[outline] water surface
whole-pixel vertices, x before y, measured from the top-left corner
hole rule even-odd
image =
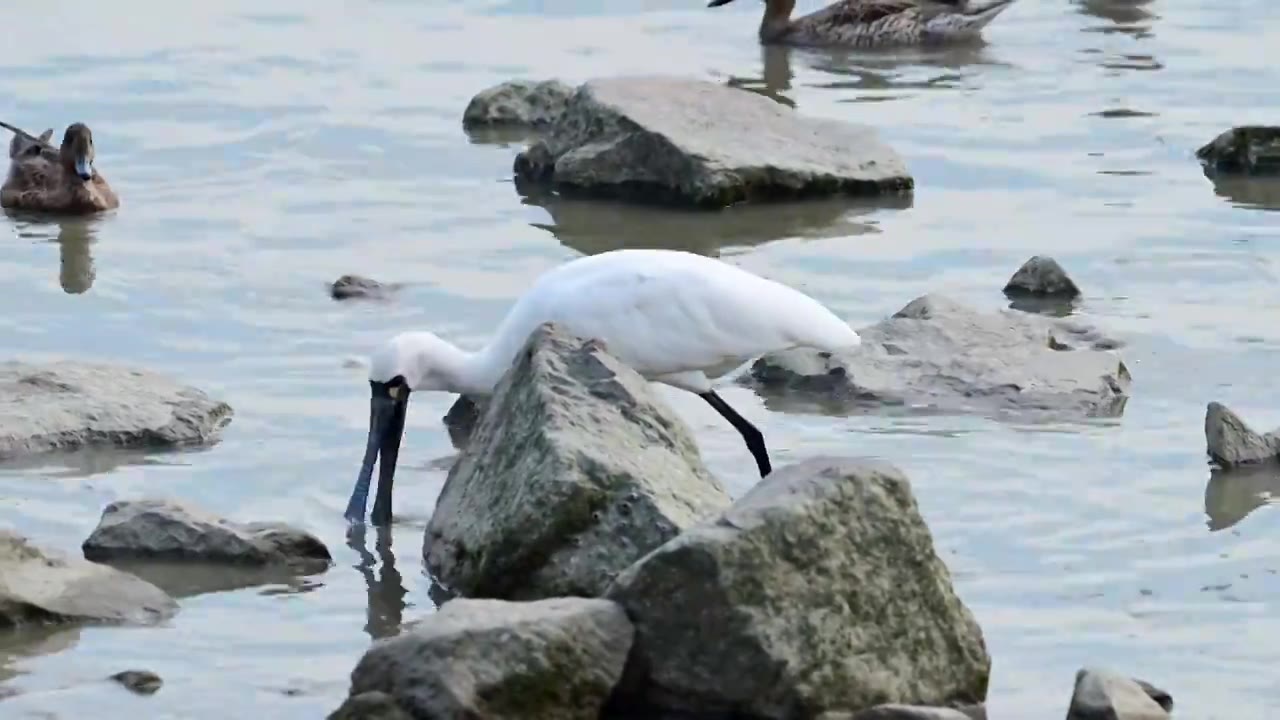
[[[984,48],[868,55],[762,50],[754,39],[758,2],[707,11],[701,2],[296,2],[152,6],[141,14],[70,0],[53,0],[1,32],[0,117],[35,132],[81,119],[94,127],[100,168],[122,195],[122,209],[96,220],[57,223],[0,217],[0,327],[7,356],[109,358],[173,373],[231,402],[237,413],[221,444],[201,453],[80,457],[0,471],[0,525],[72,554],[112,499],[171,495],[235,518],[291,520],[319,534],[337,553],[329,573],[244,588],[235,577],[184,583],[181,613],[165,627],[30,631],[0,644],[0,713],[7,717],[320,718],[344,697],[350,670],[370,641],[434,610],[420,558],[421,534],[453,451],[440,421],[450,396],[414,398],[396,500],[404,519],[390,538],[347,547],[341,516],[363,447],[368,386],[350,360],[400,328],[429,328],[475,347],[533,276],[570,257],[622,246],[677,247],[713,255],[805,289],[857,325],[875,322],[924,292],[943,292],[987,310],[1005,306],[1002,283],[1030,254],[1053,253],[1086,290],[1077,315],[1123,339],[1134,395],[1121,421],[1026,427],[967,417],[832,417],[772,408],[741,387],[724,394],[765,432],[779,465],[824,452],[884,457],[907,471],[959,591],[981,621],[995,663],[989,703],[994,718],[1060,717],[1077,667],[1097,663],[1144,677],[1173,691],[1179,718],[1268,718],[1280,713],[1279,516],[1265,503],[1280,479],[1213,479],[1203,454],[1203,406],[1220,399],[1262,428],[1280,424],[1274,369],[1280,357],[1276,189],[1205,180],[1192,151],[1229,125],[1280,118],[1279,71],[1262,59],[1280,40],[1280,19],[1267,2],[1021,0],[991,27]],[[702,217],[521,197],[509,179],[515,144],[473,142],[460,129],[461,110],[474,91],[512,76],[565,78],[637,72],[685,74],[760,91],[807,114],[872,123],[907,159],[919,186],[911,202],[891,208],[832,202]],[[663,391],[694,430],[708,463],[738,495],[757,479],[739,436],[697,398]],[[407,285],[394,304],[335,304],[324,284],[349,271]],[[137,698],[101,678],[133,666],[159,672],[166,684],[154,697]]]

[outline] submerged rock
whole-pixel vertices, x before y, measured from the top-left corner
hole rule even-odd
[[[526,80],[511,80],[485,89],[473,97],[464,110],[463,125],[465,129],[535,129],[545,127],[556,121],[564,112],[575,89],[559,80],[532,81]]]
[[[1047,256],[1033,256],[1022,265],[1010,279],[1004,288],[1004,293],[1012,297],[1025,296],[1061,299],[1073,299],[1081,295],[1080,290],[1057,261]]]
[[[486,718],[494,720],[596,720],[623,671],[634,631],[620,606],[601,599],[561,598],[530,602],[456,599],[445,604],[439,611],[397,637],[376,642],[364,655],[351,674],[351,698],[378,692],[386,695],[364,701],[386,710],[386,696],[410,716],[424,718]],[[396,717],[387,712],[373,717]]]
[[[135,694],[150,695],[158,691],[163,684],[161,677],[155,673],[145,670],[126,670],[111,675],[109,679],[118,683]]]
[[[390,297],[400,286],[395,284],[385,284],[372,279],[356,275],[347,274],[342,276],[330,285],[330,295],[335,300],[359,299],[384,300]]]
[[[863,344],[852,352],[835,354],[800,348],[758,358],[744,381],[770,393],[806,396],[847,411],[877,411],[889,407],[928,412],[968,412],[1059,417],[1104,417],[1121,415],[1128,398],[1130,372],[1117,355],[1104,351],[1119,344],[1077,323],[1006,310],[983,314],[939,295],[925,295],[911,302],[891,317],[859,331]]]
[[[67,361],[36,363],[13,361],[0,363],[0,460],[11,460],[50,451],[105,447],[134,449],[163,448],[212,444],[233,414],[229,405],[212,399],[203,392],[153,372],[115,365]]]
[[[882,142],[872,128],[833,120],[809,118],[758,94],[710,82],[672,77],[619,77],[593,80],[578,88],[547,137],[535,142],[515,159],[514,170],[519,180],[591,196],[718,209],[741,202],[846,194],[871,196],[912,190],[914,182],[900,156]]]
[[[1280,126],[1238,126],[1224,132],[1197,150],[1196,155],[1208,173],[1263,175],[1280,175]]]
[[[549,323],[533,331],[512,367],[497,386],[483,418],[447,477],[425,534],[424,553],[428,569],[445,587],[464,596],[527,599],[573,595],[596,597],[623,568],[684,530],[730,505],[725,490],[704,466],[690,431],[640,375],[608,354],[602,343],[575,338]]]
[[[177,610],[177,603],[159,588],[134,576],[106,566],[38,549],[24,538],[8,531],[0,530],[0,628],[31,623],[85,621],[142,624],[150,624],[170,618]]]
[[[325,545],[312,534],[282,523],[237,523],[171,501],[170,500],[115,501],[105,508],[98,525],[82,545],[85,558],[97,561],[137,560],[206,562],[258,566],[277,564],[313,569],[327,566],[332,558]]]
[[[971,705],[960,708],[935,707],[897,704],[885,704],[847,715],[847,720],[987,720],[987,714],[984,705]],[[826,720],[838,720],[835,716]]]
[[[1223,468],[1274,460],[1280,457],[1280,428],[1263,435],[1252,429],[1236,414],[1224,405],[1217,402],[1210,402],[1207,407],[1204,424],[1208,455]]]
[[[773,472],[717,519],[686,531],[620,574],[606,596],[623,604],[636,628],[635,645],[621,694],[634,702],[663,709],[696,713],[732,712],[758,718],[814,717],[826,711],[854,712],[887,702],[943,706],[984,702],[991,665],[980,627],[952,588],[949,571],[934,550],[931,535],[918,510],[907,479],[892,466],[843,459],[817,458]]]
[[[1094,668],[1085,668],[1078,671],[1066,720],[1168,720],[1173,706],[1172,698],[1168,693],[1142,681],[1132,679]]]

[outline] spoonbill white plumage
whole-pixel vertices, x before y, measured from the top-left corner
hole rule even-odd
[[[381,455],[378,488],[371,519],[375,525],[390,524],[393,480],[409,397],[413,392],[440,391],[485,397],[491,393],[533,331],[543,323],[554,322],[576,336],[604,341],[608,352],[647,379],[698,394],[741,434],[763,477],[772,471],[762,433],[727,404],[712,388],[712,381],[760,355],[801,346],[834,352],[858,346],[861,338],[849,325],[812,298],[796,290],[715,259],[680,251],[623,249],[575,259],[542,274],[510,310],[486,346],[475,352],[465,351],[429,332],[404,332],[393,337],[371,355],[369,374],[371,401],[367,449],[345,516],[350,522],[363,522],[374,465]]]

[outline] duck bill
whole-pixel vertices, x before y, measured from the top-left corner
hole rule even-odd
[[[380,383],[371,383],[373,387],[370,405],[370,417],[366,449],[363,460],[345,515],[349,522],[363,523],[374,467],[378,466],[379,474],[377,490],[373,511],[370,519],[374,525],[390,525],[392,512],[392,492],[398,453],[403,433],[408,401],[408,391],[402,386],[393,390],[399,390],[398,397]]]
[[[81,180],[88,181],[92,178],[92,165],[86,156],[78,156],[75,161],[75,171]]]
[[[711,8],[718,7],[728,4],[734,0],[710,0],[707,7]]]

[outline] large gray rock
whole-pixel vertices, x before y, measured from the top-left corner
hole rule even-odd
[[[545,127],[556,121],[565,110],[574,91],[572,87],[558,80],[531,81],[527,80],[511,80],[482,90],[470,100],[463,113],[463,125],[467,131],[482,128],[505,129],[536,129]]]
[[[278,564],[308,569],[320,569],[328,566],[331,556],[325,545],[312,534],[282,523],[236,523],[169,500],[144,499],[113,502],[105,508],[99,523],[82,545],[85,558],[96,561],[188,561],[260,566]]]
[[[352,673],[350,695],[378,710],[376,717],[395,718],[386,698],[415,718],[483,718],[490,720],[596,720],[622,674],[634,632],[621,607],[601,599],[562,598],[523,603],[488,600],[455,599],[408,631],[396,637],[376,642],[364,655]]]
[[[1173,706],[1172,698],[1168,693],[1142,681],[1125,677],[1096,668],[1085,668],[1078,671],[1071,701],[1066,720],[1168,720]]]
[[[1207,406],[1204,424],[1208,455],[1223,468],[1274,460],[1280,457],[1280,428],[1265,434],[1260,434],[1247,425],[1239,416],[1221,403],[1211,401]]]
[[[889,465],[821,457],[772,472],[718,519],[686,531],[620,574],[606,596],[623,604],[636,628],[635,645],[622,693],[634,702],[663,709],[699,713],[733,712],[759,718],[813,717],[827,710],[855,712],[883,703],[946,706],[984,702],[991,664],[980,628],[951,585],[950,573],[936,553],[905,476]]]
[[[840,720],[988,720],[984,705],[970,705],[961,709],[897,704],[883,704],[856,713],[848,714],[847,718],[840,718]],[[823,720],[838,720],[836,717],[830,717]]]
[[[74,450],[91,447],[164,448],[215,443],[221,430],[230,419],[232,411],[228,404],[212,399],[203,392],[153,372],[115,365],[66,361],[39,364],[13,361],[0,363],[0,460],[10,460],[53,450]]]
[[[807,396],[847,412],[878,411],[888,408],[915,411],[1047,416],[1067,418],[1120,416],[1127,401],[1131,377],[1125,364],[1111,351],[1118,344],[1077,323],[1007,310],[984,314],[941,296],[925,295],[911,302],[891,317],[859,331],[863,342],[855,351],[834,355],[805,348],[766,355],[755,362],[744,381],[767,393]]]
[[[1280,127],[1270,126],[1238,126],[1224,132],[1197,150],[1196,155],[1208,174],[1280,175]]]
[[[608,354],[601,342],[578,339],[547,323],[533,332],[511,368],[498,385],[483,417],[449,473],[425,533],[424,554],[429,571],[447,588],[464,596],[527,599],[573,595],[597,597],[620,570],[684,530],[730,505],[722,485],[705,469],[690,431],[641,376]]]
[[[758,94],[705,81],[670,77],[619,77],[591,80],[578,89],[547,135],[516,157],[514,169],[520,181],[550,184],[554,189],[596,196],[719,209],[739,202],[842,194],[873,195],[910,191],[914,182],[900,156],[882,142],[871,128],[834,120],[809,118]]]
[[[84,621],[141,624],[150,624],[170,618],[177,610],[177,603],[160,589],[134,576],[106,566],[39,549],[24,538],[6,530],[0,530],[0,628],[30,623]]]

